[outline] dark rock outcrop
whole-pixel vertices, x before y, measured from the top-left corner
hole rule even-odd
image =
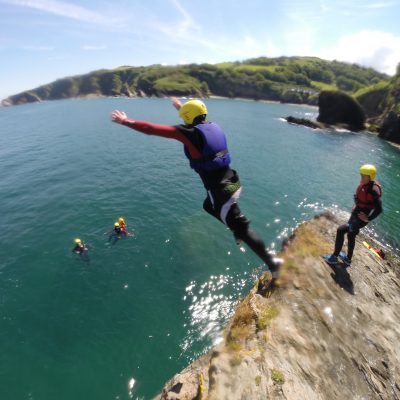
[[[344,124],[348,126],[349,130],[356,131],[363,130],[365,127],[365,116],[363,110],[356,100],[355,100],[350,96],[342,92],[336,91],[322,91],[320,94],[318,99],[319,113],[317,121],[327,124],[332,125]]]
[[[347,269],[341,266],[329,267],[320,256],[332,252],[337,226],[347,219],[347,215],[325,214],[303,224],[298,228],[281,255],[285,260],[280,280],[280,288],[274,291],[269,298],[257,293],[257,284],[238,306],[225,332],[225,339],[205,355],[169,381],[157,399],[162,400],[226,400],[259,399],[300,400],[308,399],[331,400],[364,398],[385,400],[400,399],[400,325],[400,263],[389,255],[383,260],[363,246],[362,241],[368,239],[358,236],[352,266]]]
[[[323,129],[328,127],[327,125],[322,123],[303,118],[299,118],[291,116],[289,116],[285,118],[288,123],[301,125],[314,129]]]
[[[387,115],[379,129],[379,136],[387,140],[400,144],[400,117],[395,111],[390,111]]]
[[[357,131],[365,129],[365,116],[360,104],[350,96],[342,92],[324,91],[320,93],[318,99],[319,113],[317,121],[314,121],[302,118],[298,118],[291,116],[285,118],[288,123],[298,124],[309,127],[313,129],[330,129],[339,128],[353,131]]]

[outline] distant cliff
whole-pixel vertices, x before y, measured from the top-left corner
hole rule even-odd
[[[399,63],[396,75],[388,81],[382,82],[360,90],[356,94],[356,98],[365,111],[368,118],[369,129],[379,132],[379,136],[387,140],[400,144],[400,65]]]
[[[332,127],[337,127],[344,128],[355,131],[366,129],[373,132],[377,132],[380,137],[391,142],[400,144],[400,63],[396,75],[390,79],[362,89],[358,91],[352,96],[351,94],[338,91],[321,91],[318,98],[319,114],[316,121],[290,116],[286,118],[287,122],[302,125],[316,129],[326,129]]]
[[[89,96],[189,96],[206,97],[210,95],[270,100],[294,103],[316,104],[318,95],[321,90],[341,90],[351,94],[372,84],[381,84],[387,81],[389,77],[372,69],[336,61],[328,61],[313,57],[287,57],[271,58],[262,57],[239,62],[231,62],[219,64],[194,64],[179,66],[170,66],[154,65],[146,67],[124,66],[110,70],[101,70],[82,75],[64,78],[48,84],[11,96],[3,101],[2,105],[14,105],[40,101]]]
[[[393,256],[384,262],[362,245],[362,236],[358,237],[352,266],[347,269],[328,266],[320,256],[332,251],[337,226],[343,222],[344,216],[325,214],[301,225],[290,240],[282,254],[285,260],[279,287],[269,298],[257,293],[257,284],[238,305],[225,332],[224,341],[210,350],[207,354],[173,377],[165,386],[157,399],[201,400],[284,399],[292,400],[375,399],[400,399],[400,263]]]

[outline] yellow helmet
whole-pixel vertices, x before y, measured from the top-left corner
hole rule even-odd
[[[120,226],[119,222],[115,222],[114,225],[115,227],[119,227]]]
[[[118,217],[118,222],[121,224],[125,224],[125,222],[124,218],[120,217],[119,219]]]
[[[77,238],[74,240],[75,244],[81,244],[81,239]]]
[[[374,180],[376,176],[377,170],[375,166],[370,164],[365,164],[361,166],[359,171],[361,175],[365,175],[369,176],[371,180]]]
[[[202,101],[198,100],[190,100],[180,107],[179,111],[179,115],[187,125],[193,124],[194,119],[199,116],[203,115],[207,115],[207,109],[205,105]]]

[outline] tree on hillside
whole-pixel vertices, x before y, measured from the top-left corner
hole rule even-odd
[[[137,82],[137,88],[138,90],[143,92],[147,95],[149,96],[154,95],[155,91],[154,90],[153,83],[149,78],[145,77],[139,77],[138,81]]]
[[[100,90],[100,86],[99,86],[97,77],[93,75],[87,75],[82,78],[82,80],[80,86],[80,90],[81,94],[95,94],[99,92]]]
[[[64,78],[54,82],[51,89],[50,96],[51,99],[59,99],[72,97],[76,97],[79,92],[79,87],[75,79],[71,78]]]
[[[345,91],[355,91],[360,88],[361,85],[357,82],[344,76],[339,76],[336,82],[339,89]]]
[[[119,75],[114,75],[112,81],[112,94],[115,96],[120,94],[121,92],[122,84],[121,79]]]

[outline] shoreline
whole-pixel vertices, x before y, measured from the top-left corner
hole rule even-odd
[[[170,99],[169,96],[160,97],[154,96],[108,96],[101,94],[89,94],[83,96],[71,97],[63,99],[42,100],[35,102],[29,102],[21,104],[7,104],[3,103],[8,99],[1,100],[0,104],[0,108],[5,108],[30,104],[42,103],[51,101],[66,100],[90,100],[104,98],[115,98],[138,99],[142,99],[146,98],[149,99],[153,98],[164,99]],[[318,106],[312,105],[305,103],[290,103],[282,102],[274,100],[256,99],[252,99],[239,97],[233,97],[233,98],[222,96],[215,95],[211,95],[203,99],[222,100],[242,101],[251,102],[258,102],[268,104],[290,105],[304,107],[318,110]],[[399,150],[400,150],[400,144],[381,138],[383,140]],[[361,131],[373,135],[380,137],[377,132],[370,131],[366,129],[366,130]],[[176,96],[180,99],[189,99],[197,97]],[[286,117],[281,117],[286,121]]]
[[[92,94],[83,95],[83,96],[70,97],[62,99],[47,99],[33,102],[29,102],[17,104],[7,104],[7,98],[0,101],[0,107],[10,107],[29,104],[40,103],[51,101],[66,100],[88,100],[100,98],[117,98],[138,99],[142,99],[146,98],[149,99],[154,98],[165,99],[169,99],[173,96],[164,96],[160,97],[156,96],[127,96],[123,95],[117,96],[109,96],[102,94],[96,94],[92,93]],[[203,97],[204,100],[210,99],[215,100],[227,100],[238,101],[257,102],[269,104],[282,104],[293,105],[312,108],[313,109],[318,109],[318,106],[305,103],[297,103],[283,102],[276,100],[259,99],[255,99],[239,97],[230,97],[214,95],[211,95],[207,97]],[[195,99],[200,97],[184,96],[174,96],[180,99]]]

